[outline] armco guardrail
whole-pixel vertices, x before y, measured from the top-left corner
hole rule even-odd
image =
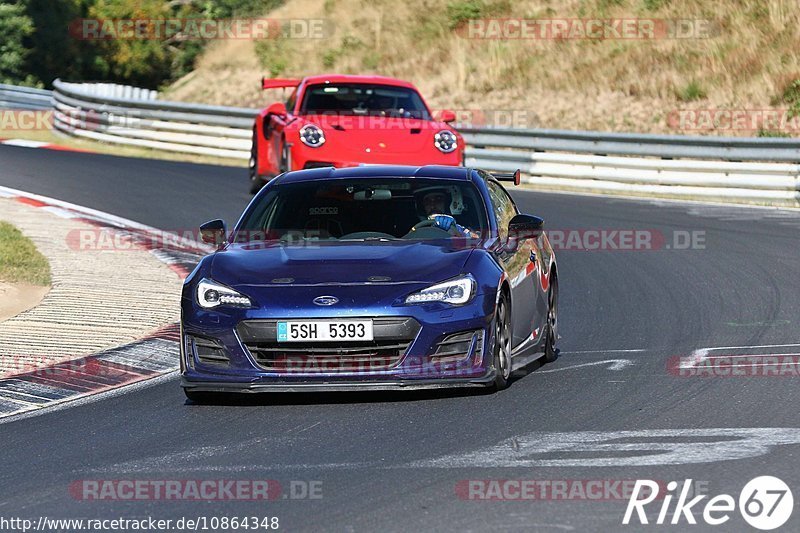
[[[0,108],[11,109],[40,110],[51,109],[52,92],[47,90],[9,85],[4,84],[0,84]]]
[[[63,87],[78,90],[82,93],[99,97],[116,98],[126,101],[149,100],[154,100],[158,98],[158,91],[146,89],[133,86],[110,83],[73,83],[61,82]]]
[[[563,190],[652,195],[789,205],[797,205],[800,200],[800,139],[778,138],[738,138],[587,132],[562,130],[479,128],[463,126],[458,128],[467,140],[466,165],[502,171],[520,168],[530,177],[525,180],[540,187]],[[133,97],[122,93],[109,94],[80,84],[69,84],[56,79],[54,86],[55,128],[68,134],[108,142],[171,151],[243,159],[249,158],[255,109],[204,105]]]
[[[81,84],[74,84],[55,80],[53,96],[55,110],[54,125],[56,129],[68,134],[101,141],[169,151],[241,159],[249,158],[255,109],[226,107],[163,101],[155,99],[133,99],[116,96],[109,96],[85,90]]]
[[[565,152],[609,155],[652,156],[664,158],[690,158],[735,161],[791,161],[800,162],[800,139],[768,137],[760,138],[668,135],[590,132],[563,130],[532,129],[478,128],[465,127],[459,130],[466,135],[470,144],[475,146],[542,151],[552,150]]]

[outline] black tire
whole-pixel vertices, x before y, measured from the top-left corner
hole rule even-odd
[[[557,278],[553,277],[548,295],[548,306],[547,327],[544,356],[542,358],[545,363],[553,363],[558,357],[558,349],[556,348],[558,319],[558,287]]]
[[[265,183],[263,179],[257,173],[258,152],[257,145],[257,136],[254,130],[250,158],[248,166],[250,185],[250,193],[254,194],[258,193]]]
[[[495,371],[495,377],[493,388],[497,391],[505,389],[509,383],[511,375],[511,343],[512,338],[510,306],[507,298],[505,294],[501,294],[497,307],[494,323],[493,364]]]

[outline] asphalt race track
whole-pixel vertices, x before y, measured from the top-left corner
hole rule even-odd
[[[668,370],[671,357],[698,354],[797,354],[799,346],[745,347],[800,344],[800,212],[537,193],[521,190],[513,192],[522,210],[542,216],[551,230],[649,230],[666,238],[660,250],[559,250],[561,356],[555,363],[533,369],[499,394],[445,393],[267,396],[219,405],[199,406],[186,402],[175,375],[168,381],[38,416],[0,424],[0,514],[26,517],[97,518],[277,516],[286,531],[361,531],[433,529],[459,531],[499,529],[550,531],[686,530],[690,526],[621,526],[627,500],[588,501],[579,497],[515,501],[469,501],[462,490],[470,480],[684,480],[691,477],[707,493],[738,496],[745,483],[758,475],[778,475],[800,496],[800,426],[798,376],[678,376]],[[163,229],[183,230],[220,215],[232,224],[249,199],[244,169],[0,146],[0,184],[105,211]],[[69,493],[71,483],[84,480],[272,479],[280,482],[286,496],[269,502],[221,501],[81,501]],[[675,233],[702,232],[704,249],[675,250]],[[750,526],[735,512],[721,531],[746,531]],[[302,498],[304,483],[321,482],[321,499]],[[797,530],[800,518],[796,508],[787,529]],[[558,444],[577,440],[582,444],[565,452]],[[651,523],[657,516],[660,503],[647,507]],[[713,347],[742,347],[698,352]]]

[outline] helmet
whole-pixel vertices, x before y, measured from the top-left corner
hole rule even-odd
[[[459,215],[464,212],[464,203],[460,188],[456,186],[446,187],[436,186],[422,188],[415,192],[415,197],[418,211],[421,215],[425,216],[424,201],[427,196],[438,193],[444,195],[444,201],[445,205],[449,205],[449,213],[441,213],[444,214],[450,214],[454,216]]]

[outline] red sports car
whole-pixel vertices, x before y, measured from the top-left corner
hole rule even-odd
[[[435,118],[416,88],[406,81],[378,76],[323,75],[296,79],[262,79],[263,89],[294,87],[287,101],[274,103],[259,113],[254,124],[250,164],[251,192],[255,193],[270,179],[285,171],[329,166],[344,167],[372,164],[426,165],[430,164],[459,165],[463,164],[464,148],[463,138],[449,125],[456,117],[452,111],[443,111]]]

